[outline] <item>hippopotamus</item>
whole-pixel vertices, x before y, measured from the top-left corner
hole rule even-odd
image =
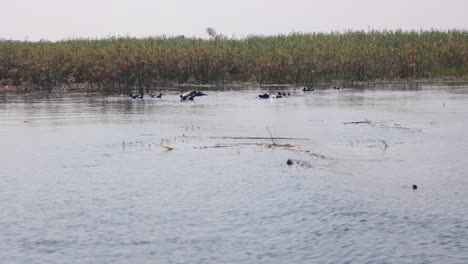
[[[200,91],[192,90],[194,91],[191,91],[181,94],[180,97],[182,101],[188,100],[192,100],[195,98],[193,97],[202,96],[207,96],[207,94],[203,93]]]
[[[152,93],[149,95],[153,98],[162,98],[162,93],[157,94],[159,95],[153,94]]]
[[[144,95],[142,94],[135,94],[131,93],[130,95],[129,93],[129,97],[133,99],[138,99],[136,98],[143,99]]]

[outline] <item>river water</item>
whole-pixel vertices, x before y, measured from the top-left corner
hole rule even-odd
[[[133,100],[122,96],[76,95],[72,96],[0,93],[0,263],[336,263],[468,263],[468,86],[423,85],[413,89],[402,87],[379,87],[341,90],[325,89],[307,93],[290,89],[290,98],[258,100],[257,95],[266,91],[254,88],[237,91],[213,91],[190,102],[179,102],[177,92],[167,92],[162,99]]]

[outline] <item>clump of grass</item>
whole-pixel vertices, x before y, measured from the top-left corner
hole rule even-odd
[[[162,83],[219,84],[234,82],[252,82],[264,84],[281,84],[310,83],[322,81],[362,81],[444,77],[466,77],[468,73],[468,32],[463,30],[441,31],[352,31],[341,33],[329,33],[295,34],[262,37],[256,36],[240,39],[213,38],[209,40],[179,37],[156,37],[140,39],[135,38],[77,39],[54,42],[0,42],[0,79],[3,84],[40,89],[50,89],[65,85],[84,85],[94,87],[102,91],[126,93],[135,90],[143,91]]]

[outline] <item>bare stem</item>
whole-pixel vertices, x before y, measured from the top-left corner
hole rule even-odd
[[[271,132],[269,128],[267,126],[266,128],[267,130],[270,135],[270,139],[272,140],[273,144],[273,146],[276,146],[276,142],[275,142]]]

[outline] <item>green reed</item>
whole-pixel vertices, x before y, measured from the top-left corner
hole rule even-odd
[[[125,93],[134,89],[148,89],[156,85],[172,83],[209,84],[223,84],[235,82],[251,82],[265,84],[295,84],[336,81],[364,81],[468,76],[468,32],[459,30],[445,31],[374,31],[370,32],[352,31],[341,33],[327,33],[297,34],[270,36],[255,36],[242,39],[217,38],[209,40],[179,37],[161,37],[143,38],[117,37],[105,39],[76,39],[53,42],[0,42],[0,79],[4,85],[42,89],[51,89],[65,85],[84,84],[108,91]]]

